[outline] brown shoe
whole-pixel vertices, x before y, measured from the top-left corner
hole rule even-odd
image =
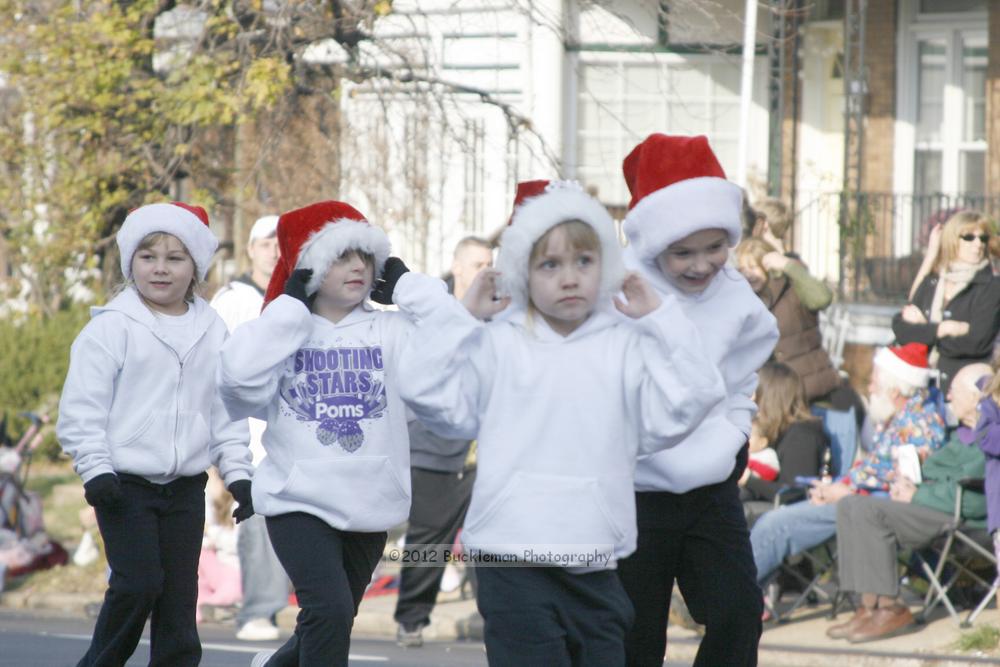
[[[829,638],[836,639],[848,638],[858,627],[868,622],[872,615],[872,610],[863,606],[859,606],[852,617],[846,622],[835,625],[827,629],[826,634]]]
[[[905,633],[915,621],[908,607],[898,604],[889,607],[879,608],[874,611],[869,622],[858,627],[847,639],[852,643],[858,643],[888,638],[896,635]]]

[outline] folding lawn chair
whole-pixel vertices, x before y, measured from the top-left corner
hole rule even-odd
[[[927,557],[918,551],[914,553],[929,584],[929,588],[924,599],[924,606],[917,619],[923,622],[938,603],[944,605],[952,619],[962,627],[969,627],[995,596],[1000,585],[1000,578],[997,574],[997,564],[991,538],[982,519],[971,519],[961,516],[963,493],[984,493],[984,480],[980,478],[959,480],[952,518],[935,542],[930,549],[936,559],[936,566],[932,568]],[[970,579],[980,588],[986,591],[975,608],[971,610],[963,622],[949,596],[949,592],[962,577]],[[990,572],[988,581],[981,574],[977,563],[987,565]]]
[[[822,586],[825,579],[836,574],[836,538],[833,537],[822,544],[799,555],[811,568],[813,576],[805,576],[792,564],[787,561],[781,565],[781,572],[802,585],[802,591],[792,604],[782,612],[778,608],[778,602],[781,596],[780,586],[774,581],[768,586],[769,611],[776,622],[784,622],[790,614],[807,602],[819,598],[832,603],[831,618],[836,616],[841,600],[839,589],[831,595]],[[824,430],[830,441],[828,469],[832,478],[839,478],[849,470],[857,453],[860,434],[853,405],[848,411],[841,411],[813,406],[813,413],[821,418]],[[801,487],[792,487],[777,494],[776,506],[804,500],[806,490]]]

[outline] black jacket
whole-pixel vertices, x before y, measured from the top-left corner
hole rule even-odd
[[[932,348],[937,346],[939,354],[938,367],[942,374],[942,391],[947,392],[950,381],[960,368],[975,362],[990,362],[994,341],[1000,328],[1000,278],[994,276],[989,265],[978,271],[966,287],[952,298],[942,309],[942,320],[953,320],[970,323],[969,334],[957,337],[938,338],[936,333],[937,323],[913,324],[904,322],[900,311],[893,317],[892,328],[898,343],[904,344],[912,342],[923,343]],[[919,285],[910,304],[918,306],[928,320],[935,290],[939,280],[938,274],[932,272]]]

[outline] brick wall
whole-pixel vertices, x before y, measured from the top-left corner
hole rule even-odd
[[[866,117],[864,131],[864,142],[862,188],[867,191],[890,192],[893,186],[893,150],[894,122],[896,114],[896,58],[897,16],[896,1],[882,0],[877,2],[869,2],[865,31],[865,62],[868,73],[868,97],[866,103]]]
[[[986,195],[1000,195],[1000,2],[989,2],[988,34],[988,53],[986,101],[987,143],[986,166]]]

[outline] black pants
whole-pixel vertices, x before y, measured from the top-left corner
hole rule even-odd
[[[291,513],[266,518],[269,536],[277,556],[293,584],[300,609],[294,634],[267,662],[268,667],[347,667],[351,629],[365,590],[384,549],[387,532],[369,533],[341,531],[314,516],[303,513]]]
[[[406,540],[407,544],[440,544],[451,545],[463,523],[470,500],[475,476],[475,469],[463,473],[441,472],[418,468],[411,468],[412,501]],[[427,625],[434,606],[444,572],[444,567],[415,567],[411,565],[404,565],[401,571],[400,587],[394,617],[397,622],[408,626]]]
[[[118,667],[126,664],[140,640],[147,619],[151,616],[150,635],[150,667],[182,667],[199,665],[201,647],[196,625],[197,573],[204,526],[206,473],[192,477],[181,478],[165,485],[156,485],[136,476],[120,474],[124,505],[115,511],[96,507],[96,515],[111,572],[108,589],[95,626],[91,645],[77,667]]]
[[[633,608],[613,571],[573,574],[560,567],[479,567],[477,571],[478,584],[477,603],[485,622],[484,633],[488,662],[491,667],[615,667],[625,665],[624,636],[633,619]]]
[[[706,629],[694,663],[695,667],[735,667],[756,665],[758,644],[761,632],[762,594],[756,582],[756,572],[746,524],[736,482],[744,467],[739,461],[733,475],[724,482],[695,489],[687,493],[649,492],[636,493],[638,544],[636,552],[618,564],[618,573],[636,611],[636,621],[627,639],[628,665],[638,667],[662,666],[666,648],[666,631],[672,588],[676,580],[692,617]]]

